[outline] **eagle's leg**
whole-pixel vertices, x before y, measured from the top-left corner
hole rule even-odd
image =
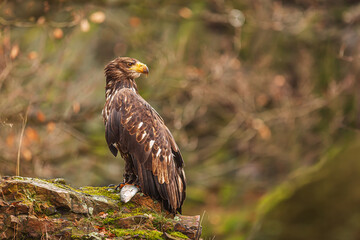
[[[134,168],[131,157],[127,154],[122,154],[123,159],[124,157],[125,163],[125,170],[123,175],[124,179],[123,182],[119,183],[115,188],[116,191],[120,189],[125,185],[127,184],[131,184],[136,185],[133,183],[137,181],[137,177],[135,173],[134,172]]]
[[[140,192],[141,190],[139,180],[134,166],[133,163],[131,156],[127,155],[125,162],[125,168],[124,177],[124,181],[122,186],[120,186],[120,188],[124,185],[133,185],[139,189]],[[121,185],[122,183],[118,184]]]
[[[124,183],[127,184],[134,184],[134,183],[137,179],[137,175],[135,174],[135,170],[131,156],[127,156],[125,160],[125,166],[124,179]]]
[[[122,182],[120,183],[115,187],[115,191],[117,191],[122,188],[125,184],[126,183]]]

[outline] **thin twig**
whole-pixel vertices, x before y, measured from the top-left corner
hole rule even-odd
[[[39,26],[40,24],[36,22],[26,21],[11,20],[7,20],[1,17],[0,18],[0,24],[6,26],[10,26],[21,27],[25,28],[26,27],[32,27]],[[49,26],[54,27],[62,28],[73,27],[79,24],[81,19],[82,18],[76,15],[72,21],[66,22],[60,22],[50,21],[48,22]]]
[[[202,227],[201,225],[204,218],[204,216],[206,212],[206,210],[204,210],[203,214],[200,220],[196,234],[196,238],[195,236],[196,239],[200,237],[201,231],[199,231],[203,228]]]
[[[17,157],[16,172],[16,176],[20,176],[20,156],[22,143],[24,132],[26,126],[28,113],[30,107],[30,103],[29,106],[28,106],[25,114],[25,118],[23,118],[23,123],[21,132],[19,142],[18,152]]]

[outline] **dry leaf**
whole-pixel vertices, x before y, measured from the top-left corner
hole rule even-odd
[[[32,51],[28,54],[28,58],[31,60],[33,60],[37,58],[38,57],[38,53],[34,51]]]
[[[44,1],[44,12],[48,12],[50,10],[50,6],[48,2],[48,1]]]
[[[25,135],[27,139],[28,138],[31,141],[37,141],[39,140],[39,136],[36,130],[30,127],[27,127],[25,131]]]
[[[264,107],[267,103],[268,105],[269,100],[270,100],[268,96],[265,94],[260,94],[260,95],[256,97],[256,104],[261,107]]]
[[[53,35],[56,39],[61,39],[63,36],[63,32],[61,28],[56,28],[55,30],[54,28]]]
[[[45,115],[40,111],[38,111],[37,114],[37,118],[40,122],[44,122],[46,119]]]
[[[22,155],[26,161],[30,161],[32,159],[32,155],[31,151],[27,148],[23,148],[21,152],[22,154]]]
[[[106,17],[104,12],[100,11],[99,11],[92,13],[90,16],[90,21],[94,22],[95,23],[100,23],[104,22]]]
[[[141,20],[139,18],[135,17],[131,17],[129,20],[129,22],[132,27],[136,27],[140,25],[141,24]]]
[[[88,32],[90,29],[90,25],[87,19],[83,19],[82,21],[81,19],[80,26],[81,31],[86,32]]]
[[[186,7],[182,8],[181,8],[178,13],[181,17],[187,19],[191,17],[192,15],[192,10]]]
[[[14,15],[13,10],[9,7],[5,8],[4,7],[3,11],[6,15],[11,16],[13,16]]]
[[[76,102],[75,101],[72,105],[74,113],[78,113],[80,110],[80,103]]]
[[[270,127],[268,127],[265,125],[263,125],[258,131],[260,135],[261,138],[265,140],[267,140],[271,138],[271,132],[269,128]]]
[[[20,45],[16,44],[11,48],[10,57],[12,59],[14,59],[18,56],[19,52],[20,48],[19,50],[19,46]]]
[[[252,121],[252,127],[256,130],[257,130],[260,135],[261,138],[265,140],[269,140],[267,139],[271,138],[271,132],[270,130],[261,119],[257,118]]]
[[[44,16],[42,16],[38,18],[37,23],[37,24],[42,25],[45,23],[46,19]]]
[[[274,78],[274,84],[279,87],[285,86],[284,85],[286,81],[285,77],[282,75],[276,75]]]
[[[56,127],[56,124],[54,122],[50,122],[48,123],[46,129],[47,127],[47,132],[49,133],[54,131]]]

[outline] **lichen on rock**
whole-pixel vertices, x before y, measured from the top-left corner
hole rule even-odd
[[[148,197],[140,193],[136,194],[131,201],[125,204],[120,201],[119,194],[109,187],[84,187],[77,189],[65,184],[65,180],[45,180],[36,178],[14,177],[3,177],[0,183],[0,239],[7,239],[106,239],[199,239],[201,234],[200,217],[176,215],[175,220],[172,214],[162,212],[160,204]]]

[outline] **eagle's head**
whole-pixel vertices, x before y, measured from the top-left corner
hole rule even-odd
[[[142,74],[140,73],[148,74],[149,70],[147,66],[136,59],[127,57],[118,57],[109,63],[105,68],[105,74],[107,78],[128,78],[133,79],[137,78]]]

